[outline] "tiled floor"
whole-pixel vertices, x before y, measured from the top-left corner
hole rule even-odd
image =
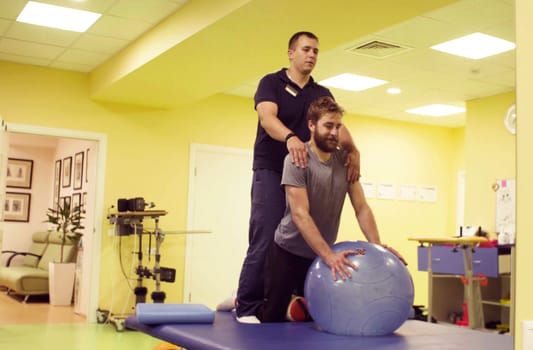
[[[138,332],[126,330],[118,333],[111,324],[88,324],[84,317],[75,314],[72,307],[49,306],[47,299],[39,298],[30,299],[29,303],[23,304],[17,299],[6,295],[4,291],[0,291],[0,349],[5,350],[33,349],[46,350],[93,350],[102,349],[125,350],[137,349],[142,350],[161,349],[176,349],[176,347],[166,346],[159,340]]]

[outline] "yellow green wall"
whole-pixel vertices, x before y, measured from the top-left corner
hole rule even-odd
[[[450,197],[451,199],[449,203],[449,223],[451,228],[450,233],[455,232],[457,234],[458,226],[466,224],[465,222],[459,222],[459,218],[457,217],[458,189],[458,172],[462,172],[464,175],[465,163],[465,127],[461,128],[455,128],[452,132],[452,143],[453,147],[452,152],[452,164],[451,168],[454,172],[451,179],[452,183]]]
[[[495,194],[491,187],[498,179],[515,178],[516,158],[515,142],[517,138],[508,132],[503,123],[507,110],[515,101],[514,93],[507,93],[486,98],[474,100],[467,102],[467,115],[465,133],[465,224],[480,225],[496,238],[495,217]]]
[[[231,147],[252,148],[257,120],[251,99],[220,95],[173,111],[147,109],[130,106],[101,104],[89,100],[87,78],[84,74],[50,70],[43,68],[0,62],[0,112],[8,123],[28,124],[105,133],[108,138],[108,148],[104,199],[106,208],[116,203],[117,198],[142,196],[170,213],[161,219],[161,227],[173,230],[186,228],[189,148],[190,143],[214,144]],[[420,185],[436,187],[438,200],[433,203],[410,201],[370,199],[370,204],[374,210],[383,241],[401,251],[408,261],[415,282],[417,303],[426,304],[426,275],[416,271],[416,244],[406,240],[411,235],[454,235],[457,170],[465,169],[472,176],[468,163],[486,150],[475,142],[473,147],[468,137],[475,137],[461,129],[454,129],[392,121],[383,119],[347,115],[344,121],[351,131],[362,154],[362,180],[377,183],[391,183],[397,185]],[[102,230],[102,271],[100,295],[100,307],[129,311],[132,302],[124,301],[132,295],[123,279],[116,259],[117,239],[107,235],[109,227],[107,223]],[[176,283],[164,287],[169,303],[182,301],[185,242],[184,236],[168,235],[162,248],[163,266],[176,267],[178,271]],[[487,99],[489,107],[485,108],[484,100],[470,102],[473,115],[499,114],[495,110],[506,109],[513,95],[504,95]],[[361,237],[351,210],[344,215],[341,225],[341,239],[355,239]],[[130,252],[128,241],[123,252]],[[492,179],[501,174],[494,173],[488,177]],[[503,129],[500,117],[500,122],[493,124]]]

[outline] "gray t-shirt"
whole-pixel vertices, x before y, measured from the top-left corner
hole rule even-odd
[[[311,150],[308,143],[306,143],[309,159],[308,167],[304,169],[296,167],[291,161],[288,154],[285,159],[281,185],[288,185],[306,188],[309,201],[310,214],[326,242],[330,245],[334,243],[337,237],[341,213],[349,186],[346,176],[346,168],[344,164],[346,152],[338,150],[332,153],[331,158],[325,163],[321,162]],[[317,256],[308,245],[294,223],[288,202],[287,207],[284,215],[275,232],[275,242],[284,249],[293,254],[311,259]]]

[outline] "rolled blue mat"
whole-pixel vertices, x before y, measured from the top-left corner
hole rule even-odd
[[[136,304],[136,315],[139,321],[140,322],[146,324],[161,324],[184,323],[214,323],[215,312],[203,304],[187,304],[141,303]]]

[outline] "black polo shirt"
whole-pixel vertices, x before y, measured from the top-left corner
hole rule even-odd
[[[278,107],[278,117],[282,123],[286,126],[304,142],[308,141],[310,137],[306,116],[307,110],[310,104],[316,99],[323,96],[334,97],[329,90],[315,82],[312,77],[303,89],[289,79],[286,74],[286,67],[277,72],[269,74],[262,78],[254,97],[255,107],[261,102],[268,101],[275,103]],[[288,152],[285,143],[272,139],[258,122],[254,152],[253,169],[269,169],[281,173],[283,168],[283,161]]]

